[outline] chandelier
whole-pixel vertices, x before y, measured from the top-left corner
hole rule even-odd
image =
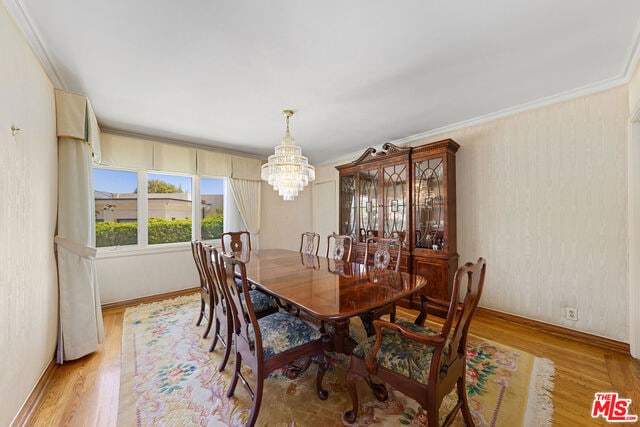
[[[284,110],[283,113],[286,117],[286,132],[281,144],[275,147],[275,154],[269,156],[267,164],[262,165],[261,178],[269,183],[279,194],[285,200],[293,200],[306,185],[315,179],[315,168],[308,163],[308,158],[302,155],[301,148],[295,144],[294,138],[290,135],[289,124],[289,118],[295,113],[291,110]]]

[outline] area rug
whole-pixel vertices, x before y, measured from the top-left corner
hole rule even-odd
[[[240,383],[233,398],[227,398],[226,393],[234,363],[233,356],[223,373],[216,372],[224,350],[219,346],[213,353],[208,351],[212,338],[203,339],[204,324],[195,326],[199,305],[198,295],[192,295],[126,309],[123,322],[122,361],[118,426],[242,426],[249,415],[250,397]],[[552,396],[554,368],[552,361],[478,337],[470,336],[468,346],[467,392],[475,424],[481,426],[551,426],[553,411]],[[314,385],[316,369],[315,364],[293,381],[280,372],[275,372],[266,380],[261,410],[256,424],[260,426],[323,426],[346,425],[341,414],[352,405],[345,384],[345,372],[349,362],[345,356],[330,353],[330,367],[324,378],[324,388],[329,391],[329,399],[323,402],[317,398]],[[354,426],[426,425],[426,416],[417,402],[390,388],[388,401],[378,402],[363,380],[358,385],[361,408]],[[441,411],[441,418],[455,402],[454,393],[446,398]],[[353,321],[352,334],[362,337],[364,332],[361,324]],[[459,413],[453,425],[465,425]]]

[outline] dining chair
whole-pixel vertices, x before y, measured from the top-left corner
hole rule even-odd
[[[320,400],[327,400],[328,392],[322,388],[322,380],[328,364],[323,350],[327,337],[295,315],[282,311],[258,319],[249,294],[245,263],[227,254],[221,254],[222,282],[228,296],[233,316],[233,328],[236,354],[234,375],[226,396],[233,397],[238,380],[241,380],[252,400],[251,412],[245,426],[253,426],[257,419],[263,394],[264,380],[274,370],[285,367],[297,360],[307,357],[314,357],[318,362],[316,389]],[[243,362],[253,373],[253,388],[241,371]],[[236,275],[240,277],[243,285],[241,291],[236,287],[233,280]]]
[[[202,243],[197,240],[193,240],[191,243],[192,254],[199,278],[200,286],[200,309],[199,316],[196,322],[196,326],[200,326],[203,318],[207,318],[207,325],[203,334],[203,338],[206,338],[212,326],[213,318],[213,308],[212,297],[206,277],[204,269],[204,265],[202,255]]]
[[[304,232],[301,236],[301,241],[300,248],[299,252],[302,253],[317,256],[320,240],[320,234],[313,232]]]
[[[382,270],[390,269],[396,272],[399,271],[400,262],[402,254],[402,241],[398,238],[391,238],[369,237],[366,240],[364,260],[364,264],[372,266],[377,269]],[[389,314],[391,323],[396,321],[396,307],[395,303],[391,303],[379,308],[360,315],[364,327],[368,336],[372,336],[374,332],[372,321],[379,318],[385,314]]]
[[[222,282],[222,273],[219,261],[219,254],[217,250],[211,246],[203,243],[203,258],[205,261],[205,274],[209,282],[209,286],[212,291],[215,321],[214,338],[209,350],[210,352],[214,351],[218,341],[225,347],[225,353],[223,359],[219,367],[219,372],[225,369],[231,350],[232,337],[233,331],[233,316],[230,311],[229,300]],[[274,313],[279,310],[278,306],[275,301],[265,294],[256,290],[250,289],[249,294],[257,319]],[[226,337],[222,337],[222,325],[225,325],[225,331]],[[243,294],[240,298],[245,298]]]
[[[466,391],[466,345],[469,326],[481,296],[486,272],[486,261],[480,257],[475,264],[467,263],[456,271],[446,319],[438,332],[419,324],[402,321],[396,323],[374,320],[375,335],[357,345],[352,353],[346,377],[346,385],[352,400],[352,408],[344,413],[344,419],[350,423],[356,422],[359,406],[356,385],[357,380],[364,378],[372,388],[377,399],[382,401],[388,398],[386,386],[372,382],[370,376],[374,376],[416,401],[426,410],[428,426],[437,426],[440,404],[455,386],[457,390],[457,402],[444,421],[444,425],[450,425],[460,409],[466,425],[474,425],[468,403]],[[462,292],[463,300],[459,307],[458,302]]]
[[[210,352],[214,351],[218,341],[224,346],[225,350],[224,356],[218,370],[220,372],[225,368],[231,352],[233,318],[228,306],[226,296],[220,280],[220,269],[218,259],[218,251],[210,245],[202,244],[202,258],[205,260],[204,265],[204,271],[211,290],[214,322],[214,331],[213,340],[209,350]],[[222,337],[223,331],[221,326],[225,325],[225,338]]]
[[[351,253],[353,244],[353,240],[351,236],[347,235],[340,235],[334,232],[327,237],[327,249],[326,258],[330,258],[334,260],[339,261],[347,262],[351,261]]]
[[[221,240],[222,252],[227,253],[240,254],[251,251],[251,242],[250,233],[247,231],[235,231],[233,232],[224,232],[221,236]]]

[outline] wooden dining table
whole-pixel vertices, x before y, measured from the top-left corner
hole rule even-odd
[[[334,331],[329,350],[349,355],[357,343],[349,335],[349,326],[350,318],[379,308],[399,300],[424,287],[427,283],[426,278],[414,274],[380,269],[353,262],[341,262],[328,258],[303,254],[294,251],[278,249],[266,249],[252,252],[238,258],[245,261],[248,281],[260,290],[303,311],[316,320],[328,322]]]

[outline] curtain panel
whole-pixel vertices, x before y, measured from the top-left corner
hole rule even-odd
[[[99,290],[95,266],[95,219],[93,193],[93,163],[100,160],[100,133],[92,108],[86,97],[62,91],[56,89],[56,109],[58,142],[59,146],[58,173],[58,219],[56,236],[59,290],[59,320],[58,343],[56,358],[58,363],[79,358],[97,350],[104,337]]]
[[[251,235],[252,245],[252,249],[259,250],[260,216],[261,192],[261,182],[252,180],[230,178],[229,181],[235,201],[241,216],[247,228]]]

